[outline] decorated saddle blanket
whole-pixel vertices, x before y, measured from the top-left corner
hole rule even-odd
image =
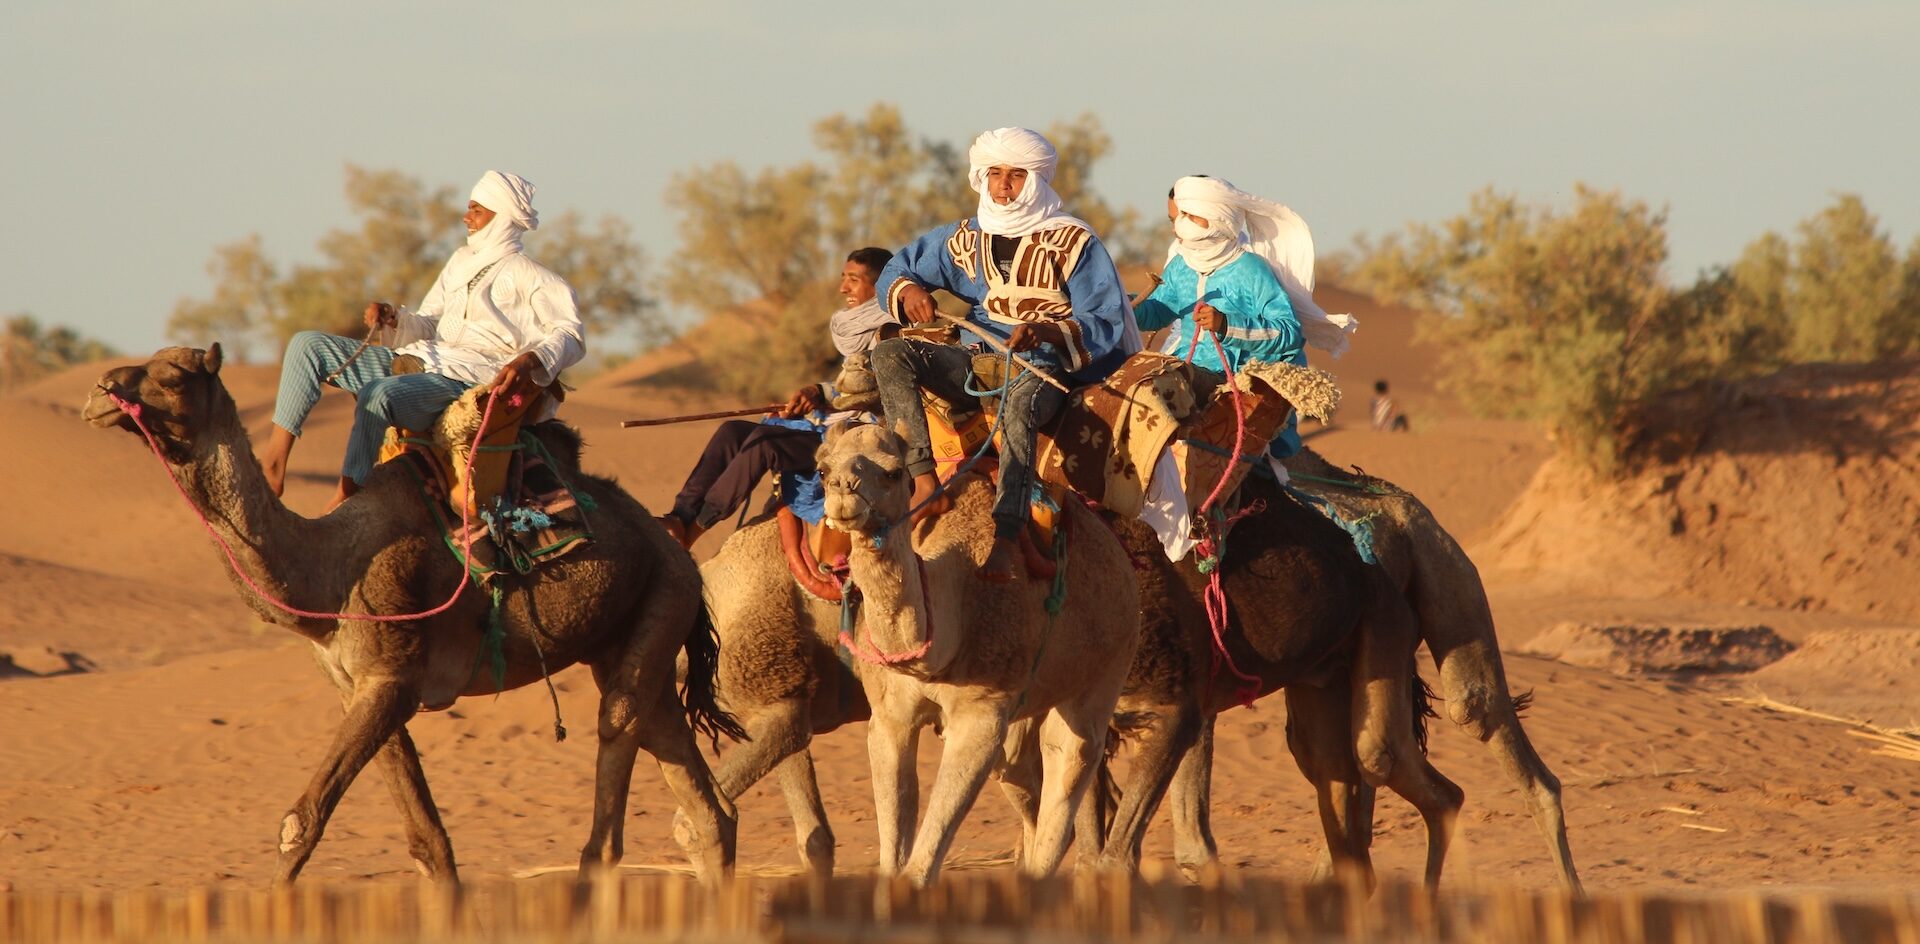
[[[543,395],[513,407],[503,401],[495,410],[475,451],[473,446],[485,409],[485,390],[476,386],[446,410],[430,431],[390,430],[380,456],[383,462],[404,457],[450,548],[481,580],[503,570],[525,574],[593,539],[588,513],[593,510],[591,498],[576,492],[540,434],[522,424],[527,417],[541,415]],[[471,534],[472,558],[462,555]],[[466,463],[471,450],[473,459],[470,475]]]

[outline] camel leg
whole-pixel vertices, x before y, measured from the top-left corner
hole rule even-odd
[[[1491,618],[1483,603],[1477,612],[1464,621],[1476,628],[1472,641],[1450,647],[1436,646],[1430,642],[1447,697],[1447,716],[1488,745],[1511,782],[1518,787],[1532,817],[1545,839],[1564,884],[1577,895],[1584,892],[1572,859],[1566,828],[1561,784],[1535,750],[1520,723],[1504,673],[1498,649],[1491,641],[1494,637]]]
[[[623,856],[624,823],[633,767],[639,750],[644,749],[654,756],[677,803],[686,816],[684,829],[676,828],[676,837],[703,879],[714,879],[732,871],[734,818],[718,803],[709,773],[670,683],[655,686],[656,696],[646,703],[620,679],[626,674],[624,661],[621,668],[609,671],[596,664],[593,674],[602,691],[593,824],[581,857],[581,873],[617,865]]]
[[[417,870],[430,880],[457,883],[457,871],[450,840],[431,796],[417,750],[403,724],[381,747],[375,757],[396,808],[401,815],[412,860]],[[335,677],[344,710],[350,708],[354,693],[351,685],[341,678]]]
[[[1576,895],[1585,894],[1574,865],[1567,834],[1560,782],[1534,750],[1510,705],[1502,712],[1498,710],[1490,721],[1492,729],[1487,743],[1501,763],[1509,779],[1518,785],[1534,821],[1547,841],[1556,866],[1565,885]]]
[[[1103,758],[1106,737],[1118,692],[1116,686],[1107,686],[1049,712],[1040,729],[1044,774],[1038,830],[1034,841],[1034,857],[1022,865],[1030,876],[1051,876],[1065,856],[1081,805],[1086,805],[1086,794]]]
[[[414,865],[421,874],[434,881],[457,882],[456,865],[449,838],[430,793],[417,751],[403,725],[378,751],[377,760],[394,802],[402,816]]]
[[[877,866],[882,875],[897,874],[907,862],[908,846],[918,813],[919,790],[917,764],[918,726],[906,710],[897,715],[889,707],[875,704],[868,735],[869,756],[875,797],[879,845]]]
[[[304,793],[282,820],[275,885],[292,884],[319,841],[338,801],[361,770],[404,725],[417,709],[417,695],[395,681],[378,681],[359,685],[347,703],[345,718],[327,754]]]
[[[1326,846],[1310,880],[1327,881],[1350,869],[1363,878],[1370,889],[1376,884],[1370,857],[1371,829],[1371,789],[1364,783],[1351,751],[1350,688],[1345,684],[1323,688],[1304,684],[1288,686],[1284,691],[1288,712],[1286,730],[1288,745],[1303,775],[1315,788]]]
[[[835,841],[820,794],[813,760],[809,751],[803,748],[777,765],[774,771],[794,821],[797,844],[803,867],[813,874],[824,877],[832,875],[835,858]]]
[[[1015,865],[1019,866],[1033,859],[1033,840],[1036,833],[1043,779],[1037,720],[1029,718],[1011,723],[1005,742],[1003,763],[996,775],[1003,793],[1021,822],[1022,834],[1020,845],[1016,848]]]
[[[926,815],[915,835],[903,873],[916,887],[928,887],[935,879],[960,824],[1000,758],[1008,727],[1003,705],[987,704],[949,715],[945,733],[946,740]],[[1045,855],[1046,821],[1046,792],[1054,788],[1050,781],[1043,786],[1040,826],[1036,844],[1040,854]]]
[[[1201,708],[1196,704],[1176,704],[1156,707],[1153,711],[1157,718],[1138,741],[1127,785],[1108,831],[1102,855],[1102,867],[1137,870],[1144,838],[1155,814],[1178,770],[1200,739],[1203,726]]]
[[[740,719],[749,736],[747,740],[729,747],[719,758],[713,769],[713,780],[721,802],[730,809],[741,795],[796,753],[805,751],[811,738],[805,701],[789,700],[758,707],[758,714]],[[693,825],[684,808],[676,810],[673,827],[676,838],[695,836]],[[798,826],[803,810],[793,804],[793,793],[786,792]],[[801,851],[804,866],[807,862],[807,839],[803,832]],[[831,840],[829,836],[829,862],[831,858]]]
[[[686,812],[690,831],[675,830],[675,839],[687,853],[703,881],[712,882],[731,875],[735,864],[737,822],[732,812],[720,801],[683,707],[670,684],[661,685],[651,713],[640,722],[637,732],[639,747],[653,756],[680,810]],[[629,770],[634,756],[629,752],[627,762]]]
[[[1209,714],[1202,723],[1197,741],[1181,755],[1169,788],[1169,795],[1175,838],[1175,858],[1177,866],[1186,878],[1197,881],[1202,872],[1218,862],[1217,845],[1210,828],[1210,784],[1213,748],[1215,716]]]
[[[1415,725],[1423,723],[1413,710],[1420,682],[1415,670],[1412,618],[1401,596],[1390,591],[1377,595],[1372,617],[1361,628],[1355,666],[1353,741],[1360,770],[1367,783],[1390,788],[1417,807],[1427,827],[1428,841],[1425,882],[1437,887],[1464,793],[1432,766],[1418,744]]]

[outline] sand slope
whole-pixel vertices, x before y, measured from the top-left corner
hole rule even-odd
[[[1909,561],[1905,535],[1872,528],[1875,514],[1905,529],[1913,516],[1854,483],[1900,481],[1912,451],[1796,454],[1791,435],[1826,442],[1799,425],[1770,449],[1704,448],[1660,500],[1572,485],[1548,464],[1544,437],[1525,425],[1452,420],[1417,412],[1414,434],[1372,434],[1352,411],[1312,442],[1327,457],[1398,481],[1417,491],[1482,562],[1504,638],[1513,643],[1560,619],[1766,623],[1802,649],[1758,673],[1696,684],[1628,678],[1512,655],[1507,666],[1516,688],[1537,693],[1526,727],[1565,783],[1575,855],[1592,887],[1905,887],[1920,860],[1906,836],[1920,807],[1913,763],[1873,756],[1840,726],[1726,706],[1720,696],[1763,692],[1902,725],[1916,692],[1912,634],[1888,626],[1906,586],[1890,575]],[[0,879],[20,887],[128,887],[269,879],[278,818],[304,785],[339,717],[338,701],[298,640],[254,625],[194,520],[133,436],[86,427],[77,409],[100,368],[95,364],[0,398],[0,433],[15,451],[0,480],[0,648],[81,652],[98,672],[0,682]],[[470,701],[412,724],[463,866],[474,877],[574,862],[591,813],[593,685],[578,667],[557,677],[572,739],[553,744],[545,693],[533,688]],[[1306,873],[1318,847],[1311,797],[1285,753],[1284,712],[1277,701],[1221,719],[1214,825],[1227,862]],[[664,508],[714,423],[622,432],[618,419],[732,405],[619,378],[578,391],[565,413],[586,434],[588,467],[616,477],[651,507]],[[1552,883],[1543,842],[1483,747],[1444,727],[1434,740],[1435,761],[1470,797],[1452,875],[1539,886]],[[308,871],[314,878],[412,881],[404,840],[375,773],[351,790]],[[1792,543],[1750,521],[1789,520],[1779,497],[1810,481],[1840,482],[1844,500],[1822,505],[1878,542],[1879,577],[1852,578],[1811,556],[1834,532],[1810,527]],[[863,733],[857,725],[815,743],[846,867],[870,864],[875,841]],[[288,504],[314,514],[329,494],[350,416],[350,398],[330,392],[313,417],[295,459]],[[1342,380],[1388,375],[1414,403],[1428,357],[1417,347],[1389,344],[1391,317],[1367,320]],[[776,792],[762,786],[744,800],[743,865],[785,869],[793,864],[791,830]],[[655,771],[644,762],[636,772],[629,861],[680,864],[668,837],[669,803]],[[1017,829],[991,789],[964,828],[955,853],[961,863],[1004,863]],[[1410,806],[1391,798],[1380,805],[1379,865],[1394,874],[1414,875],[1425,843]],[[1683,535],[1724,534],[1723,555],[1789,551],[1783,571],[1717,565],[1642,511],[1676,501],[1691,516]],[[231,367],[225,373],[256,439],[266,433],[275,380],[272,369]],[[1762,397],[1710,430],[1709,447],[1775,409]],[[1690,488],[1696,475],[1722,497],[1719,517],[1701,524]],[[1825,389],[1912,391],[1904,375],[1838,381]],[[1822,610],[1782,608],[1810,584],[1831,585]],[[1170,849],[1164,818],[1149,839],[1150,856]],[[1596,582],[1611,567],[1628,576]]]

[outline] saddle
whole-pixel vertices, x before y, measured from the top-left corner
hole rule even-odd
[[[494,409],[476,450],[472,447],[486,409],[486,389],[475,386],[442,413],[430,430],[389,429],[378,459],[382,463],[405,459],[456,557],[471,542],[473,556],[464,562],[482,578],[507,567],[525,575],[539,563],[556,558],[593,539],[586,517],[592,501],[576,493],[541,441],[524,422],[550,408],[545,391],[516,406],[502,401]],[[470,449],[473,456],[471,471],[467,468]]]

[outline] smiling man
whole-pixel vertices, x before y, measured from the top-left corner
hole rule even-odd
[[[726,422],[714,433],[662,523],[689,550],[702,534],[744,504],[761,478],[770,473],[811,479],[815,474],[814,456],[826,425],[852,417],[852,413],[825,413],[825,406],[836,396],[831,384],[815,382],[794,393],[780,413],[758,421],[736,420]],[[876,303],[875,282],[892,255],[886,249],[867,247],[850,253],[840,275],[840,292],[845,304],[829,319],[829,328],[836,350],[846,359],[869,352],[892,325],[892,318]],[[810,508],[795,510],[804,517],[814,518]]]
[[[371,472],[387,427],[425,428],[468,388],[484,382],[508,397],[552,384],[559,373],[584,355],[582,327],[573,290],[565,281],[524,254],[521,236],[539,225],[531,202],[536,187],[520,176],[489,170],[473,188],[463,221],[469,231],[416,310],[379,301],[369,303],[363,318],[369,329],[391,328],[388,346],[361,346],[356,340],[315,331],[296,333],[285,351],[270,440],[260,459],[275,494],[283,492],[288,457],[325,383],[355,394],[357,405],[340,479],[328,511],[353,494]],[[418,360],[420,372],[395,372],[395,360],[404,355]]]
[[[977,216],[930,231],[902,250],[882,275],[878,289],[889,311],[902,322],[928,323],[936,316],[930,289],[943,289],[972,305],[961,347],[899,337],[881,344],[873,354],[874,370],[889,422],[905,426],[908,470],[914,478],[913,500],[923,517],[945,511],[945,497],[935,499],[938,484],[920,392],[923,387],[954,403],[973,402],[967,388],[972,354],[983,348],[980,337],[1003,342],[1039,368],[1071,384],[1091,384],[1111,373],[1138,347],[1118,273],[1105,247],[1086,223],[1066,213],[1050,182],[1059,160],[1055,149],[1041,134],[1022,128],[1004,128],[982,133],[970,146],[968,179],[979,196]],[[1066,396],[1031,372],[1019,371],[1002,394],[998,425],[1002,441],[993,549],[979,576],[994,583],[1013,580],[1019,534],[1026,524],[1034,471],[1035,432],[1058,414]]]

